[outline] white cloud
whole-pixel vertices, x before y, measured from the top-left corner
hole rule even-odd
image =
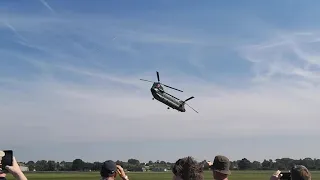
[[[117,85],[110,85],[110,78],[105,79],[108,75],[93,76],[91,84],[82,84],[53,81],[42,79],[38,81],[15,84],[18,89],[28,89],[23,93],[1,90],[1,96],[2,102],[1,113],[8,124],[12,126],[16,123],[21,123],[20,128],[28,129],[27,125],[32,129],[31,125],[43,126],[47,128],[49,133],[37,138],[45,138],[59,139],[59,141],[77,141],[72,138],[76,135],[80,141],[115,139],[123,140],[139,138],[144,139],[154,138],[156,139],[187,138],[207,136],[213,136],[235,137],[244,136],[289,133],[286,129],[290,128],[296,135],[296,130],[304,134],[314,134],[317,128],[319,114],[317,108],[319,104],[318,97],[305,99],[303,95],[307,92],[313,95],[318,92],[281,85],[268,87],[272,83],[241,90],[234,90],[223,87],[216,87],[212,85],[199,83],[192,81],[185,83],[175,84],[174,86],[186,90],[185,94],[193,95],[197,97],[189,103],[201,113],[197,114],[188,109],[186,113],[180,113],[173,110],[167,110],[165,105],[150,99],[149,83],[142,88],[140,84],[145,83],[138,81],[139,77],[119,78],[118,83],[129,85],[125,89]],[[109,134],[105,135],[104,130],[109,127],[108,132],[114,132],[114,137]],[[120,136],[117,132],[120,127],[123,131]],[[196,94],[198,88],[206,90]],[[187,79],[181,79],[182,82],[187,82]],[[87,77],[93,74],[87,72]],[[194,131],[195,125],[199,131]],[[177,125],[180,133],[177,133]],[[194,133],[188,133],[191,129]],[[134,86],[138,91],[133,90]],[[186,99],[188,95],[183,95]],[[136,82],[132,83],[135,78]],[[189,87],[191,83],[193,87]]]

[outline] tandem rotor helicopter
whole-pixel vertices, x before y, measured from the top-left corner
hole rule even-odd
[[[140,79],[140,80],[149,82],[153,83],[153,84],[150,90],[153,97],[152,100],[156,99],[157,100],[160,102],[169,106],[168,108],[169,110],[171,106],[172,109],[175,109],[180,112],[186,112],[185,105],[187,105],[197,113],[199,113],[189,105],[185,102],[194,98],[193,96],[183,101],[176,97],[166,92],[165,91],[163,87],[164,86],[178,91],[183,92],[183,91],[169,86],[164,84],[160,83],[159,72],[155,72],[157,73],[157,76],[158,82],[149,81],[149,80]]]

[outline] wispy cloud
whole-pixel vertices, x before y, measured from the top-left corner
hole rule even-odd
[[[280,79],[288,81],[288,80],[299,81],[309,83],[314,86],[319,80],[319,67],[320,63],[318,50],[319,48],[317,44],[314,40],[318,39],[320,34],[316,32],[306,32],[304,33],[290,33],[286,34],[282,37],[276,37],[270,42],[265,43],[255,46],[250,46],[246,47],[242,53],[244,58],[254,63],[255,71],[259,76],[273,81],[279,79],[275,77],[280,77]]]
[[[44,0],[39,0],[43,5],[53,13],[55,13],[55,12],[51,6]]]
[[[17,37],[18,35],[18,38],[21,38],[19,39],[25,42],[28,41],[22,36],[20,36],[22,35],[18,33],[18,32],[13,26],[6,22],[4,22],[4,25],[10,29]]]

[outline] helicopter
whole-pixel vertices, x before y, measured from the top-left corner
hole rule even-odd
[[[140,80],[149,82],[153,83],[153,84],[150,90],[153,97],[152,100],[156,99],[157,100],[168,106],[168,109],[173,108],[171,109],[175,109],[180,112],[186,112],[185,105],[187,105],[193,110],[197,113],[199,112],[197,111],[189,105],[186,102],[194,98],[193,96],[190,97],[183,101],[176,97],[168,93],[164,90],[163,86],[173,89],[177,91],[183,92],[183,91],[169,86],[161,83],[160,82],[159,72],[157,71],[156,70],[158,82],[148,81],[150,80],[140,79]]]

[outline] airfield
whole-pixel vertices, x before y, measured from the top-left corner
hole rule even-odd
[[[30,172],[26,172],[27,179],[47,180],[51,179],[60,180],[97,180],[101,179],[98,172],[35,172],[37,173]],[[232,180],[269,180],[269,178],[274,171],[233,171],[229,179]],[[172,172],[133,172],[127,174],[130,180],[172,180]],[[320,180],[320,171],[312,171],[312,180]],[[212,175],[210,171],[205,171],[205,180],[213,180]],[[8,180],[15,180],[10,174],[7,177]],[[116,180],[121,180],[118,176]]]

